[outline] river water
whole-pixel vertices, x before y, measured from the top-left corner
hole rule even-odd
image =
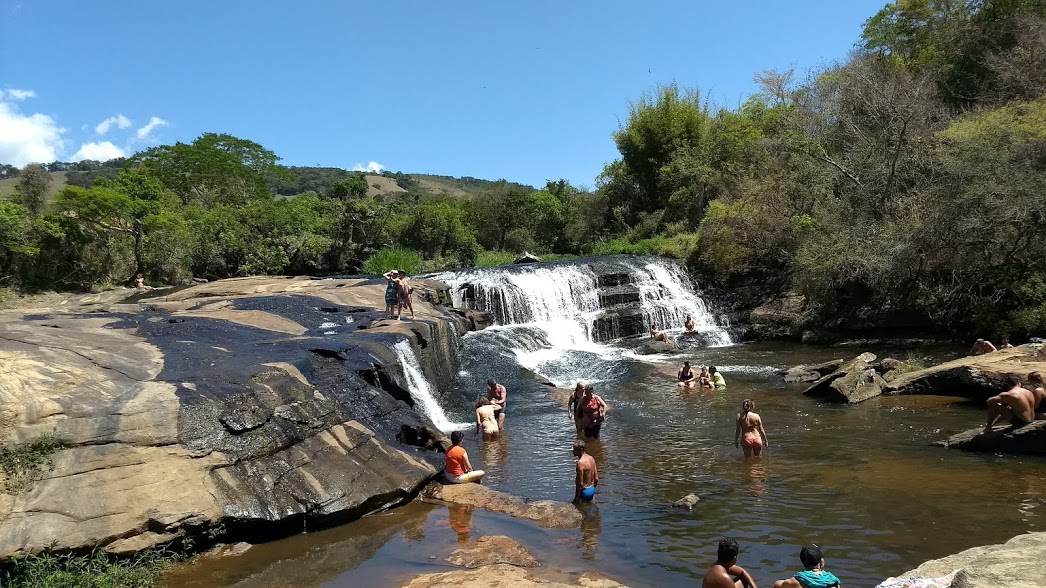
[[[727,535],[741,543],[740,562],[765,586],[798,570],[798,547],[812,542],[824,547],[827,565],[847,587],[870,586],[922,563],[974,546],[999,542],[1046,525],[1046,461],[1027,457],[970,454],[929,445],[933,441],[982,423],[983,408],[952,397],[880,397],[852,407],[830,404],[802,396],[803,385],[784,384],[777,368],[855,355],[861,351],[931,362],[956,357],[962,350],[946,348],[925,349],[826,348],[780,343],[727,344],[686,350],[678,358],[638,357],[628,350],[635,342],[576,340],[551,344],[547,326],[517,323],[467,335],[458,382],[440,401],[450,422],[469,422],[472,402],[488,376],[506,384],[510,401],[504,438],[487,443],[468,433],[465,445],[475,467],[487,470],[489,487],[533,499],[569,500],[573,495],[572,424],[554,393],[533,372],[564,385],[578,378],[589,379],[611,407],[600,440],[589,445],[601,473],[597,499],[580,529],[551,532],[487,512],[415,504],[337,528],[257,546],[241,557],[212,560],[176,569],[168,578],[168,586],[397,586],[418,573],[449,571],[443,559],[461,542],[490,534],[507,534],[522,542],[547,568],[569,572],[596,569],[632,586],[694,585],[714,560],[717,540]],[[770,440],[765,456],[746,461],[733,443],[734,418],[744,398],[754,399]],[[714,364],[724,373],[729,387],[722,391],[679,391],[673,377],[684,357],[696,366]],[[702,498],[692,512],[671,508],[671,503],[691,492]]]

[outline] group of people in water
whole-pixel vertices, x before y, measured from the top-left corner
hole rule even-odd
[[[717,389],[721,390],[726,388],[726,382],[724,376],[719,372],[715,366],[702,366],[699,373],[695,372],[689,361],[684,361],[684,363],[677,373],[678,386],[682,388],[689,389],[697,388],[704,389]]]
[[[703,579],[702,588],[759,588],[751,574],[737,564],[740,549],[736,541],[725,538],[719,542],[716,561],[707,572]],[[790,578],[774,581],[772,588],[842,588],[839,579],[833,574],[825,569],[825,562],[822,549],[814,543],[801,548],[799,556],[803,569]]]

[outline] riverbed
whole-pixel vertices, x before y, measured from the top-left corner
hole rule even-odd
[[[930,362],[956,357],[962,349],[821,348],[789,343],[754,343],[690,350],[677,358],[637,358],[625,344],[568,349],[531,345],[508,349],[504,343],[529,336],[516,328],[497,328],[467,335],[458,382],[440,401],[450,421],[469,422],[472,402],[487,377],[494,377],[508,386],[510,403],[504,438],[489,443],[467,433],[465,444],[475,467],[488,470],[488,486],[531,499],[571,499],[573,423],[532,369],[563,385],[578,377],[595,381],[596,390],[611,406],[600,441],[589,444],[601,474],[597,499],[581,529],[553,532],[486,512],[414,504],[337,528],[253,547],[246,555],[212,560],[178,568],[168,575],[167,586],[397,586],[417,574],[449,569],[443,560],[460,542],[492,534],[507,534],[519,540],[549,569],[569,571],[597,569],[631,586],[693,585],[715,558],[715,542],[727,535],[741,543],[740,561],[762,584],[791,574],[798,566],[798,546],[813,541],[824,548],[828,567],[848,586],[869,586],[921,563],[977,545],[996,543],[1044,526],[1046,462],[1034,458],[971,454],[930,446],[930,442],[983,423],[983,408],[954,397],[880,397],[855,406],[829,404],[802,396],[803,384],[786,385],[775,370],[786,366],[852,356],[862,351]],[[734,418],[744,398],[754,399],[770,439],[765,456],[747,461],[733,444]],[[729,383],[725,391],[679,391],[673,378],[683,357],[696,365],[717,364]],[[671,502],[691,492],[702,498],[692,512],[670,508]]]

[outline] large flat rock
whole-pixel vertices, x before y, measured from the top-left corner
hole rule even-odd
[[[569,528],[579,526],[583,517],[579,510],[569,503],[554,501],[530,501],[511,495],[490,489],[480,484],[453,484],[443,485],[433,481],[422,493],[423,500],[440,504],[454,504],[486,509],[493,512],[503,513],[518,518],[537,522],[540,526],[548,528]]]
[[[545,579],[525,569],[505,564],[499,564],[474,569],[422,575],[403,585],[403,588],[625,588],[621,583],[592,574],[586,574],[567,580]]]
[[[938,443],[943,446],[970,451],[1019,454],[1046,455],[1046,421],[1038,421],[1019,427],[996,427],[992,432],[984,433],[982,427],[975,428],[955,435]]]
[[[888,394],[925,394],[955,396],[977,399],[986,399],[1009,388],[1007,381],[1012,375],[1024,379],[1031,373],[1037,371],[1046,373],[1046,359],[1040,351],[1043,345],[1029,344],[978,356],[964,357],[925,369],[901,374],[891,379],[883,391]]]
[[[420,284],[414,322],[385,319],[382,281],[263,277],[226,280],[186,288],[74,298],[54,308],[0,312],[0,444],[19,448],[43,436],[53,436],[61,446],[41,468],[0,483],[0,559],[49,548],[82,552],[98,546],[124,554],[190,535],[203,537],[213,528],[225,529],[229,539],[271,537],[336,524],[409,500],[438,473],[444,436],[429,419],[416,411],[395,343],[406,342],[426,376],[439,390],[453,379],[460,336],[473,322],[427,301],[447,297],[437,281]]]
[[[949,588],[1041,588],[1046,578],[1046,533],[1038,532],[1017,536],[1003,544],[977,547],[943,558],[926,562],[917,568],[898,577],[904,578],[939,578],[955,573]]]

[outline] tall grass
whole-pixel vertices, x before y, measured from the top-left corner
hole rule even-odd
[[[0,586],[7,588],[151,588],[156,585],[163,571],[175,558],[156,550],[143,552],[128,558],[118,558],[108,555],[99,549],[88,555],[79,556],[69,555],[59,555],[47,552],[16,558],[4,564],[0,572]]]
[[[690,233],[682,233],[672,236],[660,236],[634,241],[624,238],[600,242],[593,248],[593,255],[629,254],[634,255],[652,255],[663,256],[681,260],[687,258],[696,246],[697,240],[696,234]]]
[[[423,260],[419,251],[400,247],[388,247],[380,250],[365,261],[363,268],[365,273],[373,275],[380,275],[390,270],[395,269],[403,270],[410,275],[421,273],[423,266]]]

